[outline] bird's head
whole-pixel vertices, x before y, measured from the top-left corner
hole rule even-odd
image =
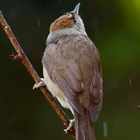
[[[50,32],[60,31],[64,30],[63,31],[71,30],[81,33],[86,34],[85,32],[85,28],[82,20],[80,16],[79,17],[79,13],[80,3],[78,3],[74,9],[73,11],[69,12],[68,12],[65,14],[56,19],[51,25],[50,28]]]

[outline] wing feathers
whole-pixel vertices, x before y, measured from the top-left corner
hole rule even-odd
[[[65,76],[66,75],[61,74],[63,73],[59,71],[55,71],[54,73],[53,71],[52,78],[53,80],[65,94],[65,96],[70,100],[68,100],[69,102],[78,113],[82,114],[83,110],[83,108],[79,101],[79,99],[74,90],[72,90],[72,89],[67,82],[68,82]]]

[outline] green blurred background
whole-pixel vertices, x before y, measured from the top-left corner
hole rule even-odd
[[[97,140],[140,140],[140,111],[137,107],[140,102],[139,85],[140,77],[140,4],[140,0],[82,0],[76,1],[78,0],[0,0],[0,8],[12,29],[14,33],[34,67],[42,78],[42,68],[41,61],[43,52],[45,48],[45,42],[48,34],[50,23],[59,16],[68,11],[72,10],[79,1],[81,5],[80,14],[84,21],[87,33],[99,49],[101,53],[103,68],[104,90],[104,98],[103,107],[98,121],[94,125]],[[40,140],[44,139],[49,140],[59,139],[64,140],[69,140],[73,138],[63,132],[63,125],[57,116],[39,90],[33,91],[32,88],[34,82],[21,64],[17,61],[12,61],[9,56],[14,50],[2,29],[0,27],[0,140]]]

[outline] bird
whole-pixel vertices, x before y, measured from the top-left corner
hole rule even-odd
[[[94,132],[92,127],[92,123],[96,121],[99,115],[100,111],[102,107],[103,93],[103,89],[102,70],[101,63],[100,54],[98,50],[87,34],[85,28],[83,21],[79,14],[80,3],[78,3],[73,11],[68,12],[54,20],[50,26],[50,32],[47,38],[45,51],[42,60],[43,70],[43,74],[44,78],[40,82],[39,84],[35,84],[34,87],[35,88],[46,85],[48,89],[63,107],[68,109],[73,113],[74,119],[70,121],[70,123],[67,129],[65,129],[66,133],[73,125],[75,127],[76,135],[76,140],[95,140]]]

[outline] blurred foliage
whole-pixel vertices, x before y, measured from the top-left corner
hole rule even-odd
[[[49,26],[51,22],[59,16],[68,11],[71,11],[79,1],[81,4],[80,14],[84,21],[87,32],[89,36],[94,42],[99,49],[101,53],[103,67],[104,89],[104,99],[103,108],[98,121],[94,125],[97,140],[102,140],[106,139],[111,140],[125,140],[123,139],[132,140],[130,139],[136,140],[140,139],[139,129],[140,125],[139,117],[140,113],[136,106],[140,103],[139,87],[140,71],[140,22],[140,0],[110,0],[106,1],[102,0],[66,0],[68,1],[60,0],[0,0],[0,8],[24,50],[34,66],[42,77],[42,68],[41,61],[43,52],[45,48],[45,43],[47,35],[49,32]],[[34,83],[22,65],[17,62],[10,60],[9,56],[14,50],[12,46],[0,27],[0,80],[1,78],[0,87],[0,139],[5,140],[21,140],[62,139],[66,139],[68,140],[73,139],[68,135],[64,135],[62,124],[57,116],[45,99],[38,90],[34,91],[31,89]],[[105,130],[105,125],[106,123],[107,130]]]

